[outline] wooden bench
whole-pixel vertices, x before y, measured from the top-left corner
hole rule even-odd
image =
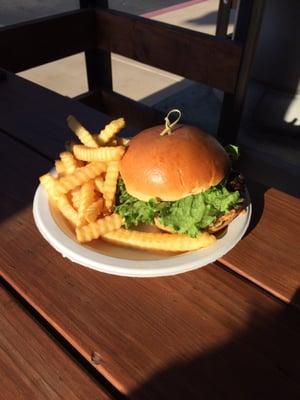
[[[85,51],[89,91],[79,97],[81,101],[112,116],[123,115],[129,124],[140,129],[161,122],[161,114],[114,92],[112,88],[111,61],[109,53],[113,52],[168,71],[221,90],[225,92],[218,132],[219,139],[226,143],[235,141],[240,121],[247,84],[264,2],[260,0],[240,0],[237,23],[233,40],[197,32],[107,8],[107,0],[82,0],[80,10],[6,27],[0,29],[0,48],[1,56],[0,67],[13,72],[17,72],[84,51]]]

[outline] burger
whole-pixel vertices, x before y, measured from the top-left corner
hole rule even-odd
[[[245,207],[245,189],[243,177],[232,169],[232,157],[214,137],[195,127],[184,124],[178,124],[166,133],[163,125],[156,126],[141,132],[131,139],[129,146],[120,163],[120,177],[118,184],[116,203],[116,212],[123,217],[127,229],[133,228],[141,224],[150,224],[168,232],[185,234],[194,237],[205,231],[214,234],[220,233]]]

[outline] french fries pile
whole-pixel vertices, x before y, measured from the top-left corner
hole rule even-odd
[[[128,139],[116,139],[117,135],[125,125],[124,119],[120,118],[112,121],[98,134],[91,135],[73,116],[69,116],[67,121],[70,128],[80,140],[81,144],[69,143],[70,151],[60,152],[60,159],[55,161],[56,177],[48,173],[40,177],[40,181],[51,199],[66,219],[74,226],[77,240],[82,243],[98,238],[106,233],[116,230],[121,227],[123,222],[121,217],[113,212],[119,171],[119,162],[125,151],[125,147],[128,143]]]
[[[40,177],[40,181],[51,200],[67,220],[73,225],[77,240],[81,243],[87,242],[100,238],[114,244],[146,250],[176,252],[182,252],[194,250],[208,246],[216,240],[216,237],[205,232],[195,238],[182,234],[157,232],[153,233],[122,229],[123,221],[121,216],[114,212],[116,197],[117,183],[119,176],[119,163],[129,143],[129,139],[117,138],[118,133],[122,130],[125,125],[124,119],[120,118],[112,121],[102,130],[97,134],[91,134],[73,116],[69,116],[67,120],[68,125],[82,144],[68,143],[68,151],[60,152],[60,159],[55,161],[56,176],[48,173]]]

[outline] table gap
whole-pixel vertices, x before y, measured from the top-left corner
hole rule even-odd
[[[276,294],[272,292],[267,288],[266,288],[259,283],[257,283],[250,277],[248,277],[242,274],[242,272],[239,272],[231,267],[224,264],[220,261],[216,260],[213,264],[222,269],[228,273],[238,278],[249,285],[254,287],[259,291],[265,295],[272,299],[274,299],[280,303],[285,306],[289,306],[295,310],[296,311],[300,311],[299,307],[295,304],[291,302],[288,302],[284,297],[280,297]]]
[[[22,145],[29,150],[34,152],[42,157],[47,160],[53,162],[53,158],[49,157],[44,153],[39,150],[27,142],[15,136],[4,129],[2,128],[0,128],[0,134],[2,134],[8,136],[9,138]]]
[[[116,388],[87,361],[50,323],[41,315],[38,312],[34,307],[19,294],[17,290],[10,285],[1,275],[0,277],[0,285],[11,294],[14,298],[21,306],[47,333],[51,339],[55,341],[77,364],[114,398],[117,400],[128,400],[128,397],[123,394]]]

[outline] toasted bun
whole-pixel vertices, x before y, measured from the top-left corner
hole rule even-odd
[[[197,128],[186,125],[178,125],[172,129],[172,134],[160,136],[164,126],[161,125],[142,131],[131,140],[129,147],[122,159],[120,165],[120,173],[129,194],[143,201],[147,201],[151,198],[158,198],[164,201],[175,201],[192,194],[196,194],[206,190],[212,186],[216,185],[227,175],[230,165],[229,157],[226,152],[216,139]]]

